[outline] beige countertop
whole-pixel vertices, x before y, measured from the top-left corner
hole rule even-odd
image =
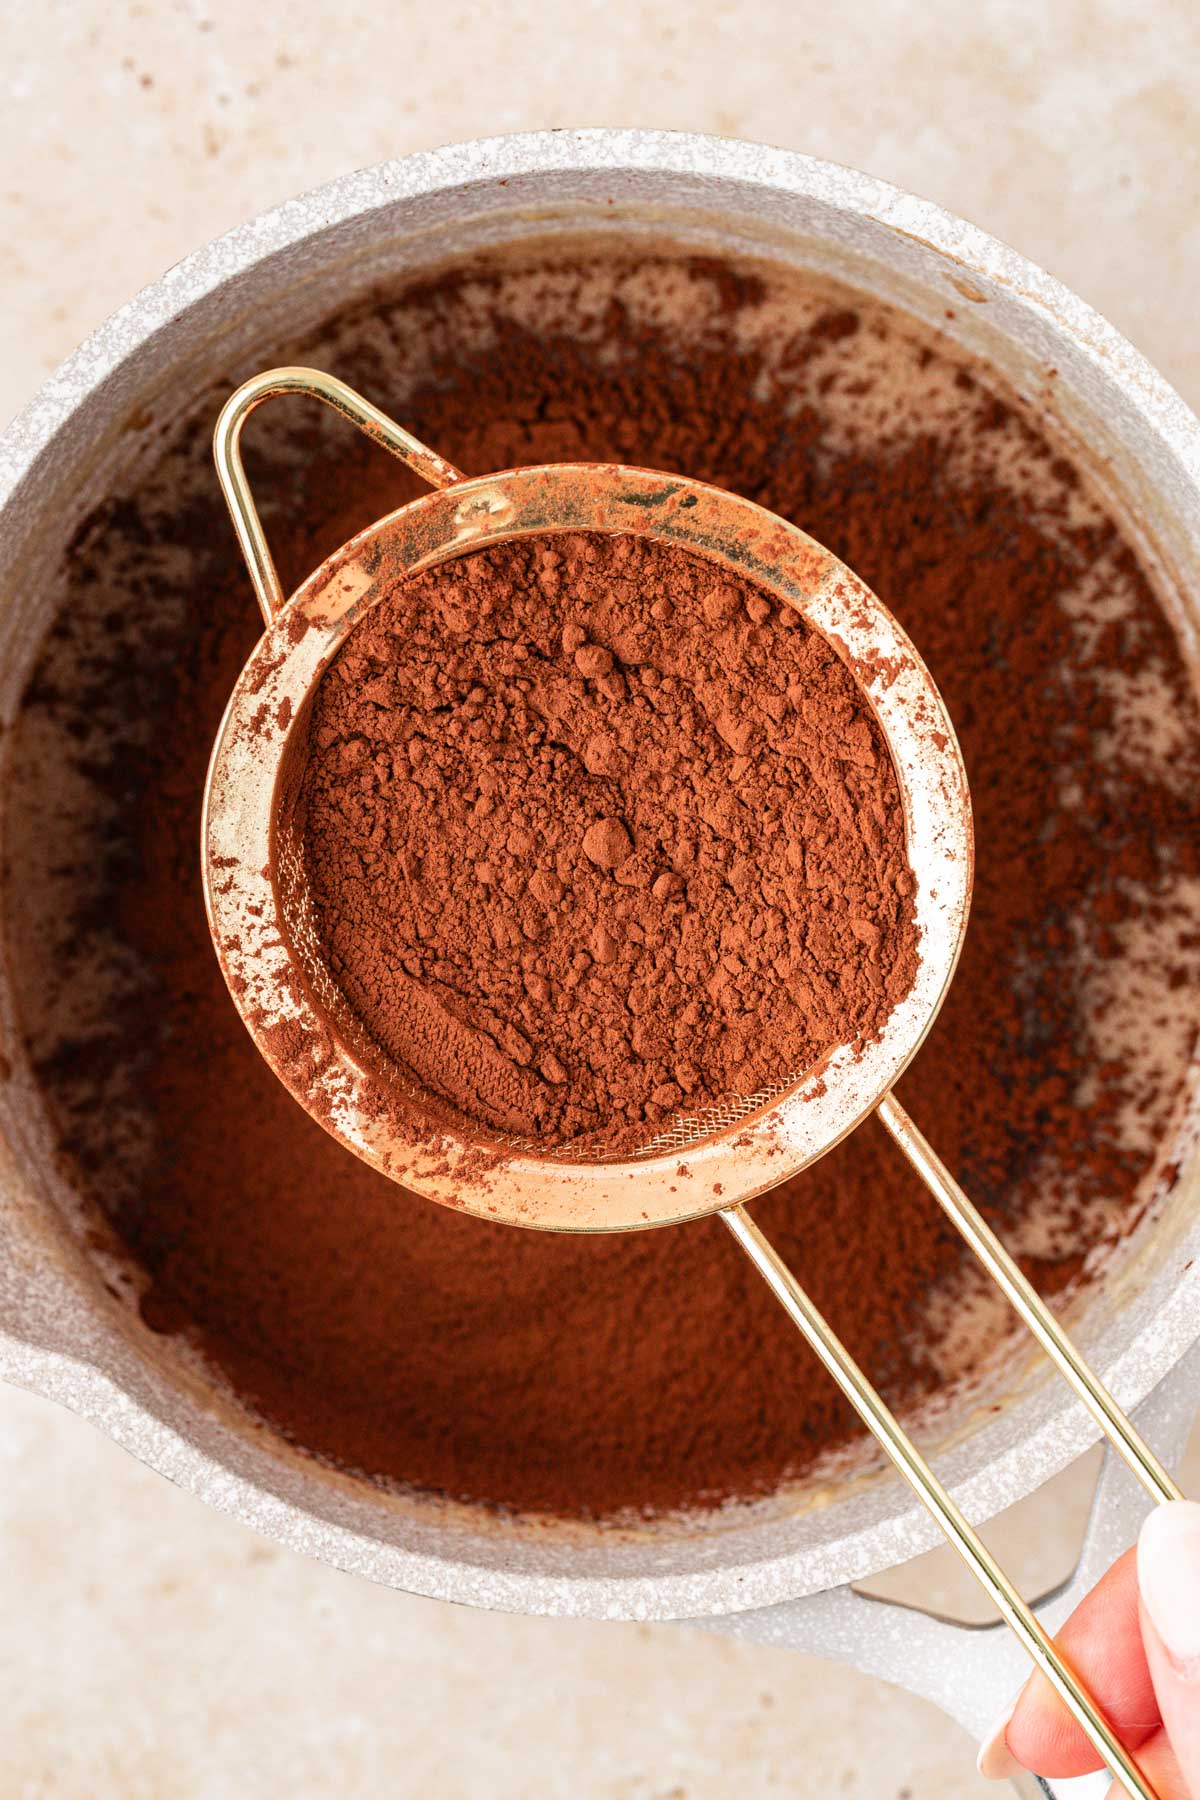
[[[448,140],[538,125],[645,125],[755,137],[857,165],[940,201],[1017,245],[1107,313],[1198,405],[1200,354],[1194,299],[1200,280],[1200,14],[1184,0],[993,0],[970,9],[959,0],[851,0],[834,10],[813,0],[689,0],[653,11],[630,1],[452,0],[436,8],[232,0],[64,0],[0,10],[1,415],[11,414],[90,327],[188,250],[252,213],[350,168]],[[616,1626],[478,1614],[384,1591],[278,1549],[177,1491],[48,1402],[0,1389],[0,1800],[265,1800],[277,1796],[595,1797],[599,1800],[695,1800],[779,1794],[873,1800],[962,1800],[985,1793],[960,1730],[925,1705],[842,1668],[664,1626]],[[1000,1528],[1030,1580],[1066,1572],[1088,1488],[1080,1471]],[[1190,1459],[1191,1492],[1200,1492],[1200,1440]],[[939,1562],[922,1577],[947,1591]]]

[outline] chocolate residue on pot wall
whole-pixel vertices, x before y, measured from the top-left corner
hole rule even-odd
[[[719,1221],[613,1238],[572,1238],[489,1226],[406,1196],[354,1160],[305,1117],[257,1056],[225,990],[208,937],[198,872],[198,814],[208,753],[231,686],[260,629],[211,472],[207,434],[224,393],[211,392],[155,465],[80,531],[65,574],[70,604],[48,641],[14,744],[6,920],[31,1047],[81,1188],[101,1206],[149,1280],[146,1319],[187,1332],[253,1408],[300,1446],[372,1476],[513,1507],[580,1515],[697,1504],[767,1491],[855,1433],[845,1409]],[[866,303],[785,276],[667,260],[505,270],[381,297],[303,345],[267,345],[261,361],[307,360],[336,370],[469,472],[553,459],[606,458],[666,467],[729,486],[797,521],[861,574],[916,639],[957,721],[972,787],[979,859],[972,921],[956,984],[901,1093],[946,1160],[1049,1291],[1076,1275],[1084,1251],[1118,1235],[1143,1204],[1154,1146],[1175,1116],[1195,1033],[1200,725],[1173,636],[1132,551],[1058,451],[922,329]],[[755,1205],[756,1216],[893,1402],[909,1402],[962,1367],[958,1322],[969,1309],[977,1353],[1001,1341],[1002,1313],[968,1306],[977,1288],[940,1214],[880,1131],[870,1123],[810,1172]],[[332,418],[282,404],[248,431],[248,462],[287,582],[418,488],[414,480]]]
[[[704,559],[644,538],[565,534],[498,545],[393,584],[321,678],[307,724],[296,816],[323,962],[375,1044],[464,1119],[468,1138],[499,1132],[553,1146],[580,1141],[588,1153],[638,1149],[677,1114],[764,1092],[797,1076],[833,1047],[875,1039],[916,975],[916,940],[899,787],[875,717],[839,655],[793,611]]]

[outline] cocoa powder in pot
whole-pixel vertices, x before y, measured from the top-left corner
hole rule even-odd
[[[220,978],[204,915],[197,852],[204,769],[229,693],[261,627],[211,473],[210,425],[239,369],[197,402],[194,427],[158,447],[70,546],[65,602],[8,745],[6,935],[12,976],[68,1171],[135,1264],[147,1321],[189,1337],[261,1419],[310,1452],[373,1477],[497,1505],[577,1516],[705,1504],[769,1491],[857,1433],[855,1421],[720,1223],[582,1239],[487,1225],[404,1194],[344,1151],[294,1103],[255,1051]],[[590,457],[675,469],[746,494],[802,525],[858,571],[915,638],[954,716],[972,785],[978,853],[972,919],[956,982],[900,1096],[1046,1292],[1072,1279],[1087,1247],[1137,1218],[1154,1149],[1173,1119],[1191,1050],[1197,921],[1186,887],[1200,875],[1200,718],[1171,628],[1131,548],[1058,450],[933,334],[875,305],[766,270],[595,256],[444,280],[370,300],[309,343],[267,346],[261,359],[331,366],[467,471]],[[908,1405],[963,1366],[951,1329],[972,1295],[960,1244],[877,1126],[870,1122],[805,1175],[754,1204],[755,1215],[894,1405]],[[246,457],[288,585],[361,528],[419,491],[417,483],[335,421],[285,405],[250,422]],[[1147,1023],[1180,1021],[1163,1057],[1140,1057],[1115,978],[1130,986]],[[1005,1327],[985,1315],[970,1354],[996,1349]]]
[[[903,818],[894,771],[872,711],[838,654],[792,610],[708,560],[650,539],[594,533],[516,540],[393,583],[320,679],[306,725],[296,815],[322,956],[361,1024],[397,1065],[466,1120],[465,1130],[610,1151],[639,1148],[685,1106],[689,1114],[796,1077],[835,1045],[874,1039],[915,976],[916,956]]]

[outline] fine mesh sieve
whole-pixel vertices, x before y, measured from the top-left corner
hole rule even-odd
[[[672,474],[608,464],[550,464],[468,479],[337,379],[310,369],[276,369],[245,383],[225,405],[214,436],[218,470],[267,625],[238,681],[212,751],[202,826],[203,879],[212,937],[231,993],[259,1049],[298,1101],[347,1148],[414,1193],[498,1222],[569,1232],[634,1229],[718,1213],[901,1473],[914,1488],[1119,1779],[1135,1795],[1154,1796],[1094,1702],[861,1371],[753,1223],[742,1204],[817,1160],[874,1111],[1105,1433],[1157,1501],[1178,1497],[1178,1490],[890,1092],[934,1021],[958,960],[970,901],[973,849],[968,785],[950,718],[914,646],[875,596],[849,569],[799,529],[739,496]],[[483,1133],[396,1064],[362,1026],[324,963],[307,883],[296,800],[312,696],[324,671],[368,611],[405,576],[515,537],[582,531],[632,534],[664,542],[722,565],[794,609],[838,651],[871,707],[891,754],[903,812],[920,952],[915,980],[874,1043],[832,1046],[810,1067],[784,1072],[756,1094],[729,1094],[696,1114],[681,1113],[632,1151],[557,1149]],[[360,532],[309,576],[286,603],[241,463],[240,436],[247,415],[267,397],[292,392],[323,400],[415,470],[434,490]]]

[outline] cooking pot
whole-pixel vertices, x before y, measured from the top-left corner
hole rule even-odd
[[[376,283],[519,237],[586,230],[762,256],[845,280],[934,324],[1048,406],[1066,438],[1088,445],[1116,506],[1159,567],[1181,641],[1193,648],[1200,617],[1200,421],[1113,328],[1047,275],[977,229],[875,178],[784,151],[685,134],[566,130],[489,140],[422,154],[348,176],[237,229],[175,267],[114,316],[56,373],[0,442],[0,706],[6,730],[56,606],[62,549],[83,516],[145,449],[133,422],[163,418],[215,380],[275,360],[276,350]],[[849,1660],[937,1700],[975,1732],[1022,1671],[1020,1653],[996,1632],[965,1630],[857,1595],[848,1584],[930,1547],[937,1531],[898,1480],[873,1467],[698,1520],[613,1529],[524,1523],[422,1496],[388,1495],[317,1465],[252,1423],[175,1341],[148,1332],[88,1249],[14,1021],[6,938],[0,993],[5,1078],[0,1085],[0,1374],[68,1405],[174,1481],[281,1542],[411,1592],[493,1608],[617,1619],[683,1618]],[[1122,1243],[1078,1301],[1072,1321],[1084,1352],[1169,1461],[1179,1453],[1200,1368],[1192,1347],[1200,1335],[1200,1159],[1192,1152],[1164,1202]],[[1094,1441],[1092,1421],[1032,1354],[1006,1358],[1002,1389],[965,1393],[930,1419],[924,1438],[963,1508],[978,1522],[1031,1492]],[[1051,1621],[1134,1534],[1141,1502],[1123,1471],[1106,1466],[1083,1559],[1073,1583],[1051,1601]],[[9,790],[0,773],[0,832]]]

